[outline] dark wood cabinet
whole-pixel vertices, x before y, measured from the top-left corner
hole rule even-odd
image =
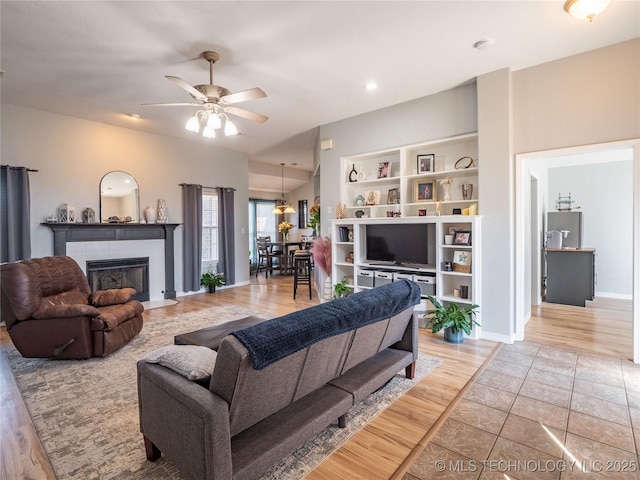
[[[593,300],[595,292],[595,249],[548,249],[545,251],[547,276],[546,280],[546,302],[580,306],[584,307],[586,300]]]

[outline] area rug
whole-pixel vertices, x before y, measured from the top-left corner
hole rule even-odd
[[[127,345],[108,357],[77,361],[57,361],[45,359],[25,359],[11,346],[7,347],[6,354],[19,388],[55,471],[58,479],[155,479],[183,479],[174,465],[164,457],[153,463],[146,460],[138,416],[136,362],[153,350],[172,343],[174,335],[245,317],[257,313],[235,306],[224,306],[205,309],[164,319],[145,322],[142,332]],[[416,379],[410,381],[399,374],[383,388],[369,397],[348,414],[346,430],[333,425],[305,444],[264,475],[262,479],[298,479],[311,470],[344,442],[439,364],[439,359],[421,356],[418,362]]]

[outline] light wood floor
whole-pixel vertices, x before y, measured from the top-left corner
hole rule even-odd
[[[457,396],[494,350],[496,343],[484,340],[466,340],[462,346],[443,343],[442,336],[420,330],[419,352],[441,358],[443,362],[429,375],[353,437],[306,477],[313,480],[343,478],[356,479],[400,479],[409,467],[416,452],[420,451],[447,416]],[[598,304],[588,308],[571,307],[547,304],[534,308],[531,319],[527,325],[525,340],[567,346],[587,351],[628,359],[632,358],[630,306],[618,303]],[[10,341],[3,327],[0,332],[0,479],[56,479],[53,471],[14,381],[4,350]],[[318,303],[315,295],[311,302],[303,291],[294,302],[292,298],[292,278],[275,276],[265,280],[262,273],[257,281],[253,276],[251,285],[220,290],[215,294],[199,294],[181,298],[177,305],[146,311],[143,318],[147,322],[215,305],[232,303],[275,316],[280,315]]]

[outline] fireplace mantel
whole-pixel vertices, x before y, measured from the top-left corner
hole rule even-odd
[[[106,223],[64,223],[46,222],[41,224],[48,227],[53,231],[53,255],[66,255],[66,243],[72,242],[139,240],[164,240],[165,268],[165,298],[176,298],[174,279],[174,231],[179,224],[148,224],[130,223],[126,224]]]

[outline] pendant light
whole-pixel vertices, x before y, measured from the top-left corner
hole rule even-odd
[[[281,200],[277,201],[272,213],[277,215],[284,214],[295,214],[296,212],[292,205],[287,203],[285,199],[284,192],[284,163],[281,163]]]

